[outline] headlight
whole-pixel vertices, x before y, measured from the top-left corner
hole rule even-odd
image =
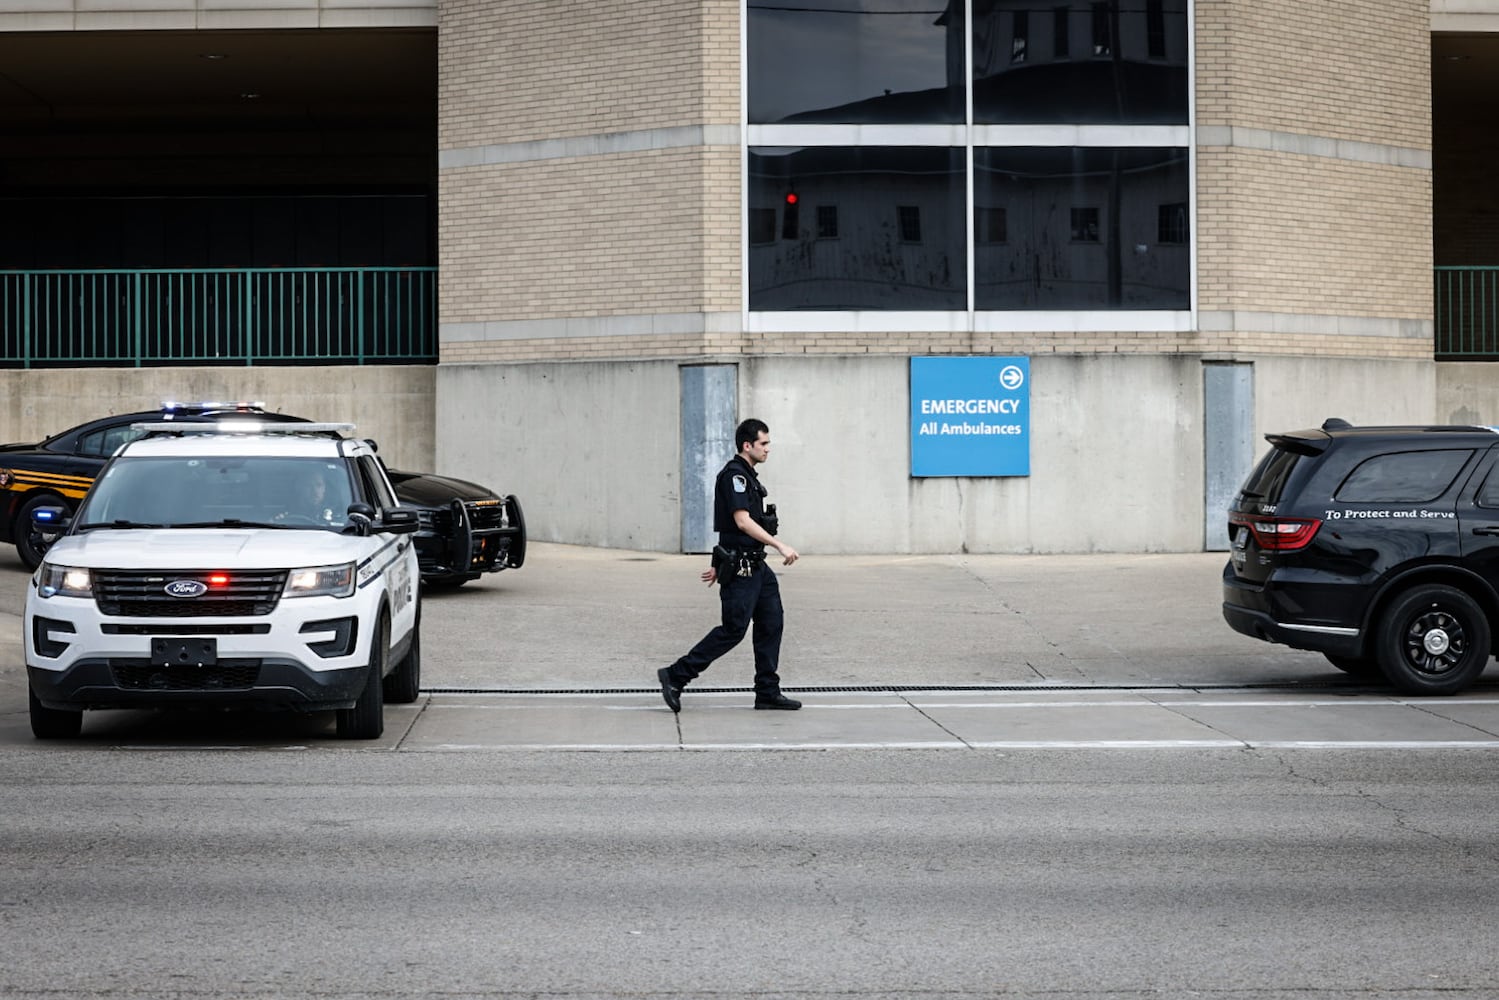
[[[294,569],[289,572],[283,596],[291,597],[330,596],[344,598],[352,596],[355,591],[355,564],[351,562],[337,565]]]
[[[43,598],[62,596],[88,598],[92,597],[91,574],[88,569],[54,564],[43,561],[34,577],[38,595]]]

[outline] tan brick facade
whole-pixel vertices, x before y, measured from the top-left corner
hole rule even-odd
[[[565,0],[439,0],[439,145],[442,149],[560,137],[622,132],[704,122],[710,103],[704,84],[707,49],[705,4],[675,0],[634,0],[628,3],[593,3]]]
[[[1425,0],[1317,0],[1199,0],[1195,7],[1198,150],[1196,190],[1199,310],[1386,319],[1419,323],[1431,319],[1432,230],[1429,5]],[[1328,356],[1430,358],[1430,336],[1336,336],[1309,329],[1287,337],[1239,326],[1223,345],[1233,353],[1286,352]]]
[[[440,351],[443,363],[821,353],[880,354],[968,352],[1200,353],[1227,358],[1257,353],[1419,359],[1431,352],[1430,8],[1423,0],[1198,0],[1194,7],[1196,58],[1198,308],[1205,318],[1201,333],[806,334],[721,333],[724,321],[742,327],[742,160],[735,137],[740,120],[739,0],[591,4],[572,0],[450,0],[439,5],[440,148],[469,158],[450,161],[440,173],[441,321],[447,328],[505,324],[502,336],[447,335]],[[543,322],[530,337],[525,322],[660,316],[701,317],[692,332],[588,331],[560,337]],[[714,127],[713,139],[667,141],[658,148],[608,149],[611,136]],[[1385,321],[1351,335],[1342,328],[1363,320]],[[545,144],[570,139],[585,145],[562,150]]]
[[[738,312],[741,297],[739,97],[739,14],[737,2],[696,3],[679,0],[603,5],[561,0],[457,0],[440,4],[440,150],[500,150],[499,161],[447,167],[440,175],[441,323],[448,324]],[[660,338],[570,337],[559,343],[456,343],[443,348],[443,361],[522,356],[562,358],[616,356],[628,340],[626,353],[649,357],[668,349]],[[708,126],[731,130],[734,144],[668,142],[659,147],[560,157],[552,147],[535,154],[524,144],[642,133],[648,146],[670,131]],[[711,349],[700,341],[691,353]]]
[[[442,178],[441,320],[448,323],[687,312],[737,309],[738,230],[724,231],[723,211],[713,209],[714,201],[729,201],[714,190],[713,175],[737,175],[739,149],[702,147],[470,167],[445,172]]]

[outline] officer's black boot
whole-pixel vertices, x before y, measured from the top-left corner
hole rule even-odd
[[[778,690],[763,692],[757,692],[754,707],[758,710],[796,710],[802,707],[802,702],[785,696]]]
[[[668,707],[675,713],[679,713],[681,709],[681,699],[682,688],[673,680],[669,666],[658,669],[658,677],[661,687],[662,697]]]

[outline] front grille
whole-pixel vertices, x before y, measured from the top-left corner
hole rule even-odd
[[[498,501],[470,502],[464,503],[472,529],[479,531],[507,529],[511,526],[508,517],[505,503]],[[451,508],[442,508],[431,511],[432,528],[440,534],[447,534],[453,530],[453,517]]]
[[[253,688],[257,682],[261,666],[260,659],[222,659],[214,666],[178,665],[153,666],[146,658],[114,658],[109,661],[117,687],[129,690],[211,691],[218,690],[243,690]]]
[[[94,595],[99,608],[104,614],[118,616],[187,618],[211,616],[240,616],[267,615],[274,610],[284,589],[287,573],[283,570],[262,570],[225,572],[196,570],[160,571],[99,570],[93,573]],[[201,596],[186,598],[169,596],[165,587],[179,581],[193,581],[207,588]],[[225,577],[221,582],[211,582],[211,577]]]
[[[145,635],[154,636],[166,634],[187,636],[192,635],[216,636],[227,635],[260,635],[270,633],[271,626],[265,623],[253,624],[212,623],[208,624],[154,623],[150,624],[106,623],[99,626],[102,634],[125,635]]]
[[[492,503],[484,505],[471,504],[466,504],[470,520],[474,530],[485,530],[509,527],[504,503]]]

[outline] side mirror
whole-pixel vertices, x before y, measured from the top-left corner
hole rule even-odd
[[[41,506],[34,509],[31,513],[31,520],[33,529],[41,534],[54,535],[62,533],[70,527],[71,520],[65,507],[58,506]]]
[[[418,511],[414,508],[408,507],[392,507],[385,511],[378,530],[395,534],[407,534],[417,532],[420,528]]]
[[[375,517],[375,509],[369,505],[361,502],[357,502],[349,505],[346,512],[348,519],[355,532],[362,536],[370,533]]]

